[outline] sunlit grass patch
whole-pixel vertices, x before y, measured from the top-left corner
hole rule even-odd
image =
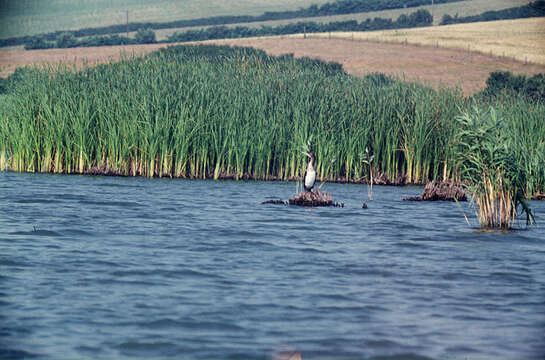
[[[545,64],[545,18],[530,18],[528,19],[506,20],[418,28],[397,30],[389,30],[366,32],[336,32],[329,34],[311,34],[313,36],[384,42],[389,42],[461,49],[497,56],[510,58],[525,62],[540,64]],[[303,36],[299,34],[295,37]]]

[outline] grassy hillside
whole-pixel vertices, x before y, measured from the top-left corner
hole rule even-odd
[[[521,61],[545,65],[545,18],[528,18],[530,19],[506,20],[441,26],[409,29],[366,32],[347,32],[332,33],[332,37],[371,41],[401,43],[439,47],[454,48],[502,57],[507,57]],[[316,37],[329,37],[329,34],[312,34]],[[295,35],[295,37],[302,37],[302,35]]]

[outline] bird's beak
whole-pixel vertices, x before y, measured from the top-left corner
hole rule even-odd
[[[311,157],[309,153],[305,152],[302,152],[302,154],[307,155],[305,156]]]

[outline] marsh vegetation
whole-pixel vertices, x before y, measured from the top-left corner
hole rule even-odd
[[[0,101],[0,162],[3,169],[31,172],[114,174],[132,176],[193,178],[273,179],[286,180],[300,178],[305,167],[305,159],[300,154],[300,146],[312,138],[317,163],[315,167],[318,180],[363,182],[370,177],[393,180],[401,177],[408,183],[425,183],[430,180],[463,180],[468,171],[462,171],[460,153],[472,156],[473,152],[460,148],[465,123],[455,120],[472,109],[487,109],[491,107],[502,121],[502,144],[510,151],[512,163],[524,170],[525,177],[517,180],[517,190],[522,198],[545,192],[545,158],[545,105],[528,98],[506,95],[465,98],[456,90],[435,90],[418,84],[397,81],[380,74],[357,78],[346,74],[338,64],[288,56],[274,57],[254,49],[211,46],[180,46],[167,48],[142,58],[126,58],[118,62],[77,70],[63,66],[24,70]]]

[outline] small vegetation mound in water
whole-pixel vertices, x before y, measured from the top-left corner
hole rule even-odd
[[[323,206],[344,207],[344,203],[339,203],[335,202],[330,194],[326,192],[321,192],[318,188],[317,190],[309,192],[304,191],[291,198],[287,202],[280,199],[275,199],[263,201],[261,204],[284,205],[294,205],[299,206],[318,207]]]
[[[290,198],[288,202],[290,206],[291,205],[304,206],[314,207],[325,206],[344,207],[344,203],[335,203],[330,193],[324,192],[320,192],[319,188],[314,191],[305,191],[301,192],[294,197]]]
[[[461,184],[456,182],[450,181],[444,182],[438,181],[428,182],[421,196],[405,198],[402,200],[411,201],[467,201],[467,196],[465,191]]]

